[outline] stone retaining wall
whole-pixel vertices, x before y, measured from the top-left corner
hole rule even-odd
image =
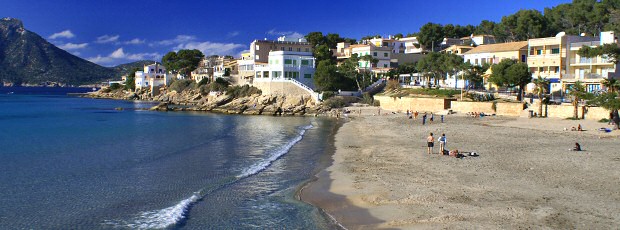
[[[569,118],[573,117],[574,113],[574,106],[570,104],[564,104],[560,105],[551,105],[543,106],[543,114],[546,108],[548,118],[549,117],[562,118]],[[584,106],[578,106],[578,114],[579,118],[584,117],[585,119],[594,120],[598,121],[604,118],[609,118],[609,111],[601,107],[585,107],[585,117],[584,114]],[[537,112],[539,107],[533,106],[531,109]]]
[[[504,116],[520,116],[524,108],[523,103],[496,103],[496,110],[493,110],[493,102],[474,102],[456,101],[452,101],[451,104],[451,109],[456,112],[462,113],[473,112],[482,112],[486,114],[494,114]]]
[[[402,97],[397,97],[395,98],[387,96],[374,96],[375,100],[379,101],[380,107],[387,110],[398,111],[407,111],[405,110],[422,111],[435,112],[444,110],[450,108],[450,102],[456,99],[432,98],[424,98]]]
[[[263,95],[267,95],[271,94],[274,95],[297,96],[303,95],[305,97],[309,97],[314,99],[310,93],[304,89],[292,83],[288,82],[255,82],[251,85],[261,90]]]

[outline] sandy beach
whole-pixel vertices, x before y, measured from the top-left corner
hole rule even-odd
[[[301,193],[302,199],[321,208],[347,229],[510,229],[523,228],[546,229],[614,229],[620,225],[620,170],[619,131],[605,133],[595,130],[601,127],[611,127],[604,123],[544,118],[517,118],[495,117],[471,118],[460,115],[447,115],[443,124],[436,114],[434,124],[422,125],[420,120],[407,119],[404,113],[377,115],[377,107],[362,108],[362,115],[351,114],[348,122],[341,127],[335,137],[335,152],[332,165],[317,175],[318,179],[304,188]],[[426,138],[431,131],[438,137],[443,132],[447,137],[447,148],[479,153],[478,157],[453,158],[439,154],[438,142],[432,156],[426,153]],[[581,132],[563,131],[580,123],[586,131]],[[569,151],[578,141],[585,151]],[[350,108],[356,112],[361,108]]]

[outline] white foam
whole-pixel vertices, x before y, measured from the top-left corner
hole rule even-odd
[[[185,218],[188,211],[189,207],[195,203],[204,196],[200,191],[194,193],[192,196],[170,207],[158,210],[154,210],[141,213],[129,221],[105,221],[104,224],[111,225],[117,228],[144,229],[163,229],[176,224]],[[227,183],[232,183],[246,177],[256,174],[265,169],[275,161],[288,152],[296,143],[300,141],[307,130],[313,127],[311,124],[300,128],[299,135],[294,138],[284,145],[277,149],[267,158],[256,163],[243,171],[240,175],[236,176],[236,179]]]
[[[186,214],[190,206],[200,199],[200,195],[198,193],[194,193],[192,196],[184,200],[173,206],[159,210],[155,210],[151,211],[143,212],[138,215],[129,221],[116,222],[110,221],[105,222],[105,224],[113,225],[115,227],[135,229],[161,229],[166,228],[177,223],[186,217]]]
[[[278,159],[282,156],[286,154],[296,143],[302,140],[303,136],[307,130],[313,127],[311,124],[307,126],[301,127],[300,132],[299,130],[299,135],[294,138],[284,145],[277,149],[273,151],[271,155],[267,158],[262,160],[243,170],[241,174],[236,177],[238,178],[244,178],[256,174],[270,166],[274,161]]]

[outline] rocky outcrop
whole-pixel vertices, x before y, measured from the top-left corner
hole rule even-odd
[[[244,97],[236,98],[230,95],[223,94],[205,95],[201,94],[199,90],[189,89],[182,92],[170,91],[164,88],[160,88],[160,95],[152,96],[149,90],[145,89],[135,92],[130,92],[121,90],[111,91],[104,89],[97,92],[87,94],[86,97],[97,98],[107,98],[127,100],[137,100],[158,101],[162,103],[150,109],[158,111],[206,111],[230,114],[263,115],[272,115],[295,116],[329,114],[330,108],[317,103],[306,95],[293,96],[277,95],[266,95],[256,94]]]

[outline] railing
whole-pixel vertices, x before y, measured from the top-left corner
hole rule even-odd
[[[585,73],[582,75],[570,74],[566,74],[562,75],[565,77],[563,79],[569,80],[590,79],[604,79],[604,78],[601,74],[591,73]]]
[[[287,79],[296,85],[304,89],[310,93],[316,100],[317,102],[319,99],[319,94],[317,93],[312,89],[306,85],[294,79],[290,78],[291,79]]]
[[[592,41],[588,42],[580,42],[572,43],[570,44],[571,48],[581,48],[583,46],[598,46],[600,45],[600,41]]]
[[[581,59],[571,58],[570,63],[571,64],[614,64],[611,62],[608,61],[610,60],[603,58],[597,58]]]
[[[382,79],[380,79],[378,80],[369,86],[364,89],[364,92],[369,91],[373,89],[377,86],[383,83],[385,81]]]

